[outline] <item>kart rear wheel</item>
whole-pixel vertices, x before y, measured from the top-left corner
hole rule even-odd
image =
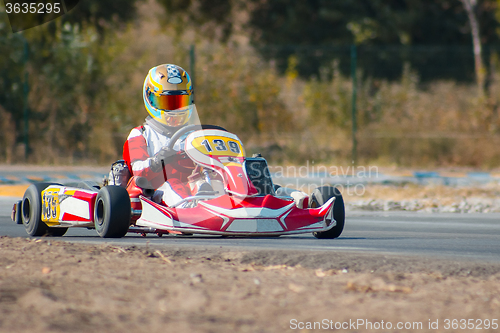
[[[53,185],[49,183],[36,183],[31,185],[30,185],[24,194],[23,199],[21,205],[21,216],[22,222],[25,227],[27,233],[31,236],[42,236],[46,234],[49,228],[41,219],[42,205],[42,191],[50,185]]]
[[[344,205],[343,198],[340,192],[337,188],[330,186],[323,186],[315,189],[311,194],[309,198],[309,204],[310,208],[315,208],[320,206],[327,202],[330,198],[335,197],[333,209],[333,215],[336,222],[335,226],[329,230],[322,232],[313,232],[314,236],[319,239],[331,239],[338,238],[341,234],[343,230],[345,222],[345,209]]]
[[[99,190],[95,203],[94,216],[94,222],[97,233],[103,238],[122,238],[128,231],[131,218],[131,207],[129,195],[125,188],[118,186],[109,185],[111,186],[106,186]]]

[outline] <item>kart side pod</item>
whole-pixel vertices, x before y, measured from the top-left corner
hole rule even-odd
[[[131,208],[129,195],[124,187],[109,185],[98,190],[96,187],[80,188],[48,183],[34,183],[27,189],[22,200],[14,204],[11,218],[18,224],[24,224],[27,233],[31,236],[41,236],[45,235],[62,236],[66,231],[68,227],[80,227],[95,228],[98,234],[103,238],[118,237],[123,237],[128,231],[131,219]]]

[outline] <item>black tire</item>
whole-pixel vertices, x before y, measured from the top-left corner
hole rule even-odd
[[[67,232],[68,228],[56,227],[49,227],[47,231],[47,235],[50,236],[56,237],[60,237],[62,236]]]
[[[331,239],[338,238],[341,234],[343,230],[345,222],[345,209],[344,205],[343,198],[340,192],[337,188],[330,186],[323,186],[315,189],[311,194],[309,198],[309,204],[310,208],[315,208],[321,206],[331,198],[334,197],[336,198],[334,202],[333,210],[334,218],[336,222],[336,226],[327,231],[321,232],[313,232],[314,236],[319,239]]]
[[[118,186],[104,186],[99,192],[96,198],[94,214],[94,222],[97,233],[103,238],[122,238],[128,231],[131,218],[131,207],[129,195],[125,188]]]
[[[22,222],[25,227],[27,233],[31,236],[42,236],[46,234],[49,228],[41,219],[42,207],[42,191],[50,185],[53,185],[50,183],[36,183],[31,185],[30,185],[24,194],[23,199],[21,205],[21,216]]]

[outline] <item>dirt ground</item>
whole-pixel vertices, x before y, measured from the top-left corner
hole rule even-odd
[[[500,264],[443,261],[434,259],[349,253],[276,251],[231,251],[215,248],[193,250],[168,246],[125,247],[110,245],[75,244],[49,239],[31,239],[0,237],[0,332],[278,332],[341,331],[414,332],[418,331],[439,332],[465,331],[500,332]]]

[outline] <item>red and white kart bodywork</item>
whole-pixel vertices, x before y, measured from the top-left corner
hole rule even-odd
[[[154,228],[158,230],[162,230],[205,234],[250,236],[255,235],[278,235],[324,231],[336,225],[333,219],[333,198],[320,208],[308,209],[297,208],[293,200],[285,200],[269,195],[236,201],[227,194],[212,200],[200,201],[196,207],[190,208],[175,208],[165,207],[142,197],[142,214],[136,225]]]
[[[167,234],[206,234],[232,236],[273,236],[313,232],[317,238],[337,238],[342,231],[344,223],[344,206],[342,197],[335,188],[327,186],[319,187],[309,198],[309,207],[300,207],[290,195],[278,195],[269,175],[264,158],[246,158],[242,143],[235,134],[216,129],[192,130],[185,140],[184,151],[197,167],[189,185],[195,194],[171,206],[153,201],[150,189],[139,196],[140,206],[136,197],[132,205],[125,188],[117,186],[105,186],[101,188],[87,184],[79,187],[69,187],[64,185],[39,183],[31,185],[26,192],[24,198],[14,206],[13,219],[25,225],[28,234],[35,236],[46,234],[60,236],[70,227],[80,227],[95,228],[101,237],[122,237],[128,232]],[[209,183],[211,191],[200,191],[200,183]],[[181,134],[189,133],[189,125]]]

